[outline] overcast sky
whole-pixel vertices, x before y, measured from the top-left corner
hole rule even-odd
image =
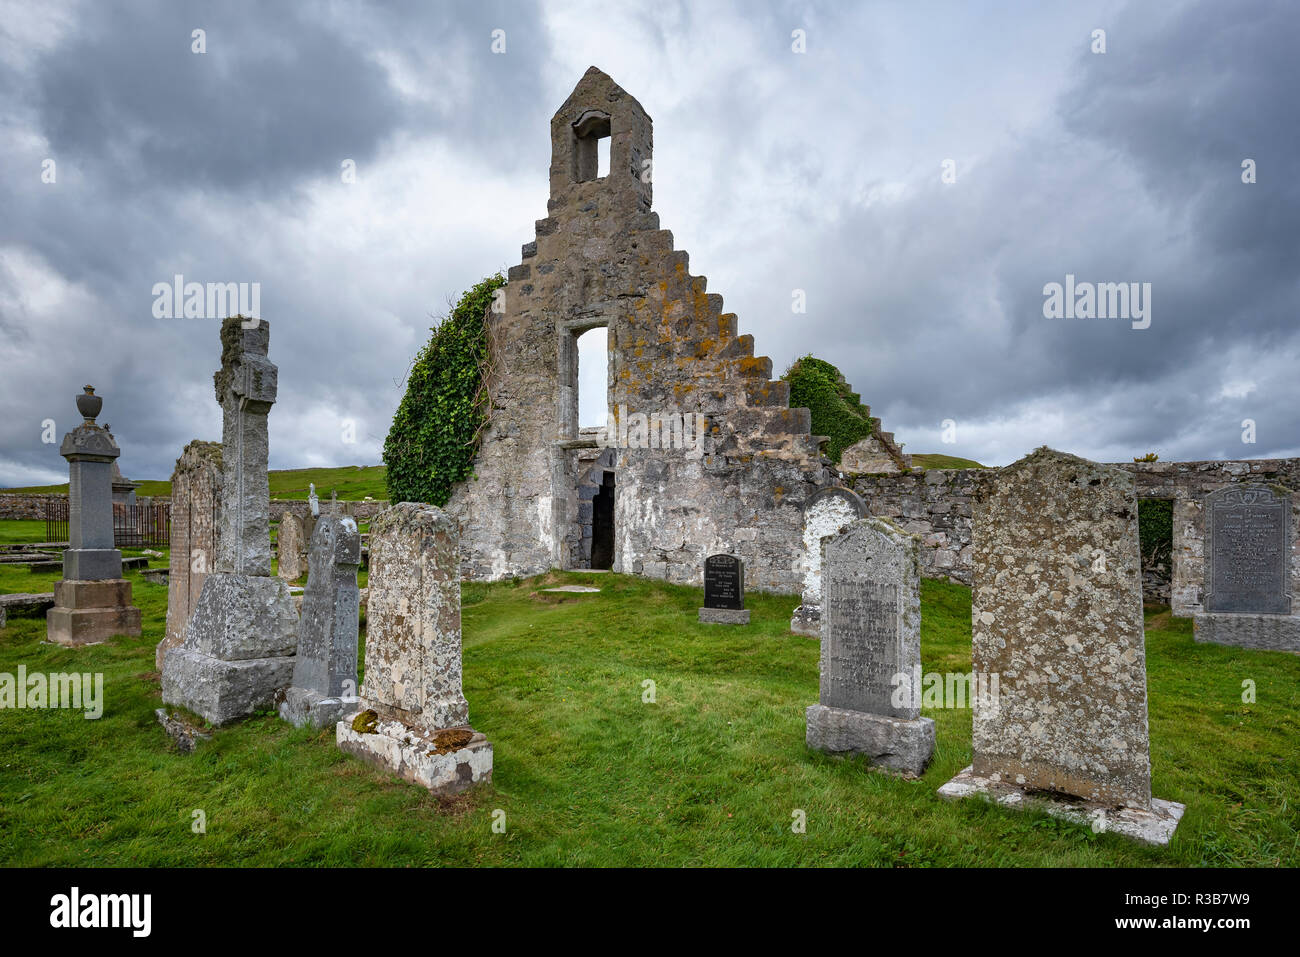
[[[377,463],[408,364],[451,299],[483,276],[514,264],[546,211],[550,118],[589,65],[598,65],[641,102],[654,120],[655,207],[663,223],[778,371],[808,351],[836,363],[909,452],[943,452],[1003,465],[1042,443],[1107,462],[1155,451],[1165,460],[1300,456],[1300,4],[1278,2],[940,3],[511,3],[469,2],[354,3],[0,2],[0,487],[67,480],[66,464],[41,436],[47,418],[61,435],[77,423],[73,399],[85,382],[97,386],[130,478],[166,478],[186,441],[221,437],[211,378],[219,359],[217,321],[155,318],[153,285],[173,280],[258,282],[280,377],[270,421],[272,468]],[[1044,286],[1075,281],[1151,283],[1149,328],[1125,319],[1045,319]],[[792,312],[794,290],[804,290],[807,313]],[[1245,419],[1255,422],[1255,443],[1242,442]],[[1242,182],[1247,158],[1258,181]]]

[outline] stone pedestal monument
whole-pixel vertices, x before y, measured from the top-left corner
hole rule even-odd
[[[359,626],[359,595],[357,572],[360,561],[360,536],[354,518],[328,515],[318,518],[309,547],[308,576],[298,629],[298,641],[293,681],[280,708],[280,716],[298,726],[309,724],[318,728],[338,722],[344,713],[357,710],[357,661]]]
[[[1205,498],[1205,611],[1194,616],[1194,640],[1249,648],[1300,652],[1300,617],[1292,614],[1296,579],[1292,569],[1296,519],[1288,489],[1258,485],[1236,485],[1212,492]]]
[[[862,754],[873,764],[906,774],[921,775],[931,758],[935,741],[934,720],[920,716],[920,575],[919,540],[880,518],[862,518],[852,522],[838,535],[824,539],[822,564],[820,700],[806,711],[806,741],[808,748],[833,753]]]
[[[1151,797],[1143,610],[1135,487],[1131,472],[1043,448],[998,472],[976,497],[973,516],[974,584],[972,599],[972,666],[976,675],[999,676],[997,696],[974,698],[972,764],[938,791],[946,799],[981,794],[1011,808],[1036,806],[1050,814],[1091,824],[1095,831],[1112,831],[1150,843],[1167,844],[1185,807]]]
[[[267,427],[267,416],[277,394],[277,367],[268,360],[269,324],[258,319],[250,329],[240,317],[226,318],[221,329],[222,365],[214,378],[216,396],[223,409],[223,441],[220,519],[215,570],[203,580],[201,593],[188,622],[184,643],[165,654],[162,679],[164,702],[184,706],[217,726],[274,705],[276,694],[289,686],[293,672],[297,618],[286,582],[271,575]]]
[[[114,546],[112,474],[120,450],[106,427],[95,423],[103,401],[88,384],[76,404],[85,421],[65,436],[59,453],[69,462],[69,549],[64,552],[63,579],[54,585],[55,606],[47,610],[47,635],[50,641],[69,646],[78,646],[101,641],[113,635],[140,635],[142,612],[131,604],[131,584],[122,577],[122,556]]]
[[[382,512],[372,523],[365,674],[357,712],[336,724],[336,740],[341,749],[437,793],[454,793],[491,778],[493,751],[485,736],[468,726],[468,706],[462,691],[462,665],[458,528],[455,520],[434,506],[403,502]]]

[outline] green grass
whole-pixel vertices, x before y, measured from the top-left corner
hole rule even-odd
[[[339,500],[357,501],[369,496],[381,500],[387,498],[385,483],[385,466],[379,465],[269,471],[270,494],[272,498],[306,500],[309,493],[309,484],[314,482],[320,499],[329,499],[331,491],[337,491]],[[145,480],[137,490],[137,496],[171,496],[171,482],[164,480]],[[66,494],[68,490],[67,482],[59,485],[35,486],[0,490],[11,493],[50,494]]]
[[[338,752],[331,731],[296,730],[268,715],[223,730],[191,756],[174,753],[152,715],[160,696],[152,655],[165,615],[166,589],[133,579],[146,634],[77,650],[42,644],[44,623],[16,618],[0,634],[0,672],[88,670],[106,675],[106,714],[95,722],[69,711],[11,711],[0,720],[0,862],[11,865],[664,865],[1085,866],[1204,865],[1295,866],[1300,863],[1300,657],[1193,644],[1189,622],[1153,614],[1147,632],[1154,794],[1189,805],[1170,848],[1150,848],[1038,814],[939,799],[934,791],[970,761],[970,712],[926,711],[938,725],[935,761],[921,780],[907,781],[867,769],[861,761],[810,753],[804,746],[804,708],[818,698],[818,644],[786,630],[795,598],[750,594],[751,626],[698,625],[699,590],[610,574],[562,573],[544,580],[597,584],[600,594],[548,594],[539,579],[463,586],[464,680],[472,724],[495,745],[494,781],[458,798],[441,799]],[[959,584],[923,583],[923,657],[926,670],[968,670],[970,592]],[[1241,704],[1241,681],[1257,682],[1258,703]],[[191,833],[192,811],[206,813],[207,834]],[[791,833],[794,810],[807,812],[807,833]],[[507,833],[492,833],[493,810],[506,812]],[[641,701],[646,680],[655,682],[657,703]]]
[[[44,520],[0,520],[0,544],[38,543],[46,541],[46,528]]]
[[[987,468],[974,460],[941,454],[911,453],[911,460],[914,467],[929,469],[952,469],[975,468]]]

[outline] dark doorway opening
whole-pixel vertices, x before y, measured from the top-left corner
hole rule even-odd
[[[592,529],[591,569],[612,569],[614,554],[614,513],[615,473],[606,470],[603,474],[602,483],[593,500]]]

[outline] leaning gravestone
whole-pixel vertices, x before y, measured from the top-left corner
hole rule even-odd
[[[296,582],[304,574],[303,555],[305,542],[303,524],[292,512],[286,512],[280,521],[277,537],[277,572],[279,577],[289,582]]]
[[[458,530],[454,520],[435,506],[402,502],[383,511],[371,524],[372,561],[369,582],[364,680],[357,712],[336,724],[336,740],[341,749],[437,793],[454,793],[491,778],[493,751],[485,736],[468,726],[468,706],[463,694]]]
[[[803,552],[800,562],[803,578],[802,602],[793,613],[790,628],[794,633],[810,637],[821,638],[822,539],[837,534],[850,523],[867,515],[866,505],[858,495],[849,489],[840,487],[820,489],[809,500],[804,508]]]
[[[168,599],[165,635],[155,650],[156,667],[161,671],[167,652],[183,643],[191,614],[201,593],[203,581],[215,565],[222,464],[220,443],[194,440],[187,445],[178,459],[171,478],[170,533],[170,566],[168,574]]]
[[[122,553],[115,548],[112,493],[112,470],[120,451],[107,427],[95,424],[103,401],[88,384],[75,400],[84,422],[64,436],[59,453],[69,462],[69,549],[63,553],[63,578],[54,587],[54,606],[46,611],[48,640],[70,647],[100,642],[114,635],[139,635],[141,631],[141,610],[132,605],[132,585],[122,577]]]
[[[698,610],[698,620],[702,623],[747,624],[750,620],[750,612],[744,608],[744,562],[732,555],[718,554],[706,558],[704,565],[704,606]]]
[[[865,755],[872,764],[919,776],[931,760],[935,739],[934,721],[920,716],[920,542],[881,518],[863,518],[852,522],[840,534],[823,540],[820,700],[806,711],[806,743],[812,750]]]
[[[276,695],[289,685],[293,673],[297,618],[287,583],[271,574],[269,511],[267,417],[277,393],[277,367],[268,360],[269,323],[259,320],[249,329],[240,317],[230,317],[222,323],[222,368],[214,377],[217,398],[223,409],[223,472],[216,569],[205,578],[182,645],[169,651],[164,659],[162,682],[164,703],[184,706],[217,726],[274,705]]]
[[[1292,553],[1295,518],[1289,490],[1258,485],[1236,485],[1211,492],[1204,501],[1205,531],[1205,612],[1194,614],[1194,640],[1259,649],[1300,651],[1300,617],[1292,615],[1294,582]]]
[[[995,474],[975,497],[973,523],[972,665],[976,676],[998,677],[997,696],[974,698],[972,764],[938,791],[945,798],[987,795],[1010,807],[1037,806],[1051,814],[1091,823],[1095,831],[1110,830],[1151,843],[1167,843],[1182,814],[1183,805],[1151,798],[1144,634],[1136,496],[1131,472],[1043,448]]]
[[[324,516],[318,520],[309,548],[308,577],[299,623],[297,652],[292,685],[280,707],[280,715],[297,726],[308,724],[318,728],[335,723],[356,703],[359,620],[359,595],[357,571],[360,560],[360,538],[355,521],[347,517]]]

